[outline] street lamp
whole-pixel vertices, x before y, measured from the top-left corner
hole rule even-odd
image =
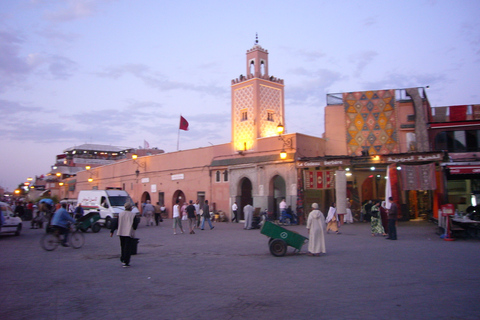
[[[139,168],[144,168],[146,172],[146,162],[139,162],[137,161],[138,155],[136,154],[132,154],[132,159],[134,164],[135,163],[137,166],[137,168],[135,172],[137,178],[139,176],[140,172]]]
[[[282,135],[284,132],[284,127],[280,122],[277,127],[277,131],[279,140],[281,140],[283,144],[282,149],[280,153],[280,157],[283,161],[284,160],[287,158],[287,153],[285,149],[291,149],[293,144],[292,139],[293,138],[289,138],[285,139]]]
[[[91,168],[92,167],[87,165],[85,168],[86,170],[90,172],[90,175],[88,179],[86,180],[89,182],[93,182],[93,176],[97,176],[99,174],[96,172],[90,171]]]

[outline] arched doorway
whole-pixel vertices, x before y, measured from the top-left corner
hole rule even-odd
[[[269,207],[269,212],[272,212],[275,219],[278,219],[280,214],[279,209],[279,205],[283,198],[286,200],[288,205],[292,205],[286,198],[286,184],[284,179],[280,175],[276,175],[270,180],[269,197],[268,195],[269,201],[268,205]]]
[[[239,217],[242,221],[244,218],[243,207],[249,204],[253,205],[252,188],[252,184],[249,178],[243,178],[240,182],[240,192],[241,190],[239,205]]]
[[[143,209],[143,206],[146,202],[147,200],[151,200],[150,195],[148,192],[143,192],[142,196],[141,197],[141,203],[139,208],[138,208],[142,213]]]
[[[176,190],[173,195],[172,200],[172,204],[175,205],[177,200],[179,201],[180,206],[184,204],[182,203],[186,201],[186,198],[184,192],[181,190]]]

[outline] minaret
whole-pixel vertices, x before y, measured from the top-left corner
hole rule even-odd
[[[257,36],[254,45],[246,54],[247,69],[245,75],[240,75],[239,78],[232,80],[232,145],[235,151],[240,151],[245,152],[256,149],[256,142],[258,138],[268,137],[277,135],[276,129],[279,124],[285,125],[284,110],[284,88],[283,79],[278,79],[269,75],[268,60],[268,51],[262,48],[258,43],[258,34]]]

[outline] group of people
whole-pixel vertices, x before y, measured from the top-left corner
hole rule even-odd
[[[338,227],[339,223],[334,202],[330,207],[326,218],[320,210],[317,203],[312,203],[312,210],[308,216],[306,227],[309,234],[308,251],[307,256],[319,256],[326,253],[325,234],[331,231],[340,234]],[[121,253],[120,259],[124,267],[129,267],[135,239],[135,233],[141,217],[132,212],[133,204],[129,202],[125,204],[125,209],[112,224],[110,236],[113,236],[115,229],[120,239]],[[209,223],[210,229],[214,228],[210,219],[210,209],[207,199],[201,209],[198,200],[194,204],[192,200],[180,207],[180,203],[178,199],[173,208],[173,224],[174,234],[177,234],[177,228],[184,234],[182,222],[188,219],[190,234],[195,234],[195,227],[204,230],[205,222]],[[391,196],[388,205],[380,206],[380,201],[373,201],[369,209],[371,224],[372,237],[378,234],[387,235],[386,230],[388,230],[388,235],[386,239],[397,240],[396,227],[398,208]],[[67,210],[67,204],[63,202],[53,215],[50,224],[59,230],[60,234],[64,236],[62,242],[62,246],[68,246],[69,225],[76,221]],[[158,210],[147,200],[142,212],[147,219],[147,226],[153,225],[151,218]],[[243,209],[245,217],[244,229],[251,229],[254,207],[248,203]],[[381,213],[383,209],[387,215],[387,229],[383,228]],[[232,208],[234,216],[232,220],[238,221],[237,212],[239,206],[235,202]],[[82,208],[80,204],[75,211],[76,218],[82,215]]]
[[[371,225],[371,235],[374,236],[380,235],[385,236],[390,240],[397,240],[396,229],[396,223],[398,212],[398,207],[394,201],[392,197],[389,197],[388,202],[384,201],[376,200],[373,201],[371,200],[365,203],[362,209],[362,216],[365,221],[369,221]]]
[[[326,220],[323,213],[320,211],[317,203],[312,203],[312,211],[309,213],[306,227],[309,233],[308,252],[308,256],[319,256],[326,253],[325,240],[325,233],[333,231],[339,234],[338,225],[338,218],[336,214],[335,203],[330,206]],[[397,234],[396,227],[398,212],[398,207],[391,196],[388,199],[389,203],[381,207],[380,206],[380,201],[374,201],[372,205],[370,213],[371,219],[371,228],[372,236],[379,234],[385,235],[387,240],[397,240]],[[384,208],[387,222],[387,233],[382,224],[381,208]]]
[[[159,222],[163,222],[162,213],[163,215],[166,211],[165,207],[164,205],[160,205],[160,202],[157,202],[156,205],[152,205],[150,200],[146,200],[145,204],[143,204],[142,209],[142,213],[143,215],[146,219],[146,226],[153,226],[154,221],[156,226],[159,226]]]
[[[173,208],[173,227],[174,235],[178,234],[177,233],[177,226],[183,235],[184,231],[182,224],[182,221],[188,221],[190,234],[195,234],[195,228],[199,229],[204,230],[205,222],[207,222],[211,230],[215,228],[214,227],[211,222],[210,208],[207,200],[204,201],[202,208],[200,208],[200,204],[198,199],[195,203],[191,200],[187,203],[186,201],[180,208],[180,202],[181,201],[177,200]]]

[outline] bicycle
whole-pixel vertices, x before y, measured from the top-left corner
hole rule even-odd
[[[55,228],[52,232],[47,233],[41,238],[40,243],[42,248],[47,251],[54,251],[63,240],[59,229]],[[84,245],[85,239],[83,234],[76,225],[75,228],[71,228],[70,230],[68,242],[72,248],[77,249],[81,248]]]

